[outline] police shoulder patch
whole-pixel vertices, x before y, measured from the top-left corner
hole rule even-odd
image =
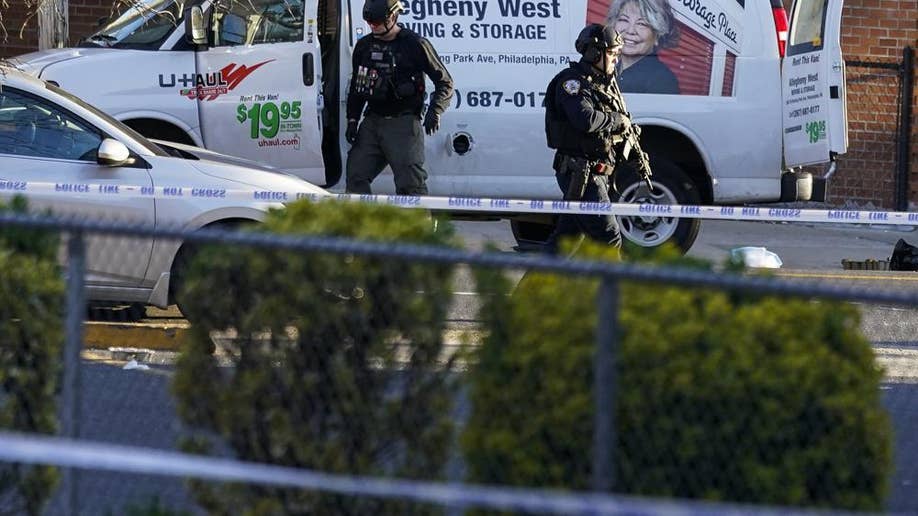
[[[581,87],[580,81],[576,79],[572,79],[564,82],[563,85],[563,90],[570,95],[575,95],[579,94]]]

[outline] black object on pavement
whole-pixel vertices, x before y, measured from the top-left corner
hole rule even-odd
[[[918,271],[918,247],[908,244],[905,240],[900,238],[896,244],[893,252],[890,258],[889,269],[897,271]]]

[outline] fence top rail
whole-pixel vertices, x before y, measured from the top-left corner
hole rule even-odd
[[[400,242],[386,242],[313,235],[296,235],[208,228],[199,229],[107,222],[92,220],[6,212],[0,214],[0,226],[14,226],[57,231],[73,234],[102,234],[131,237],[149,237],[215,244],[231,244],[308,252],[324,252],[336,254],[354,254],[423,262],[498,268],[534,270],[606,279],[658,283],[676,286],[706,287],[768,295],[831,299],[910,306],[918,306],[918,291],[868,289],[857,285],[751,275],[718,273],[713,271],[676,267],[665,267],[641,264],[573,259],[547,255],[482,252]]]

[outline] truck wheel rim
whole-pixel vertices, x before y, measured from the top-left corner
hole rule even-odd
[[[674,235],[680,219],[671,217],[637,216],[630,216],[626,217],[618,216],[618,220],[624,237],[636,244],[645,247],[657,246],[670,239]],[[661,183],[654,181],[654,192],[650,192],[642,182],[632,183],[623,191],[620,197],[620,203],[641,203],[661,205],[672,204],[677,204],[676,196],[671,190]]]

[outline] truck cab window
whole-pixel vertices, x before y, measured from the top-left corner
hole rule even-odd
[[[290,42],[298,42],[303,40],[304,15],[304,0],[255,0],[253,1],[234,1],[222,2],[215,7],[212,18],[211,34],[212,46],[251,45]]]

